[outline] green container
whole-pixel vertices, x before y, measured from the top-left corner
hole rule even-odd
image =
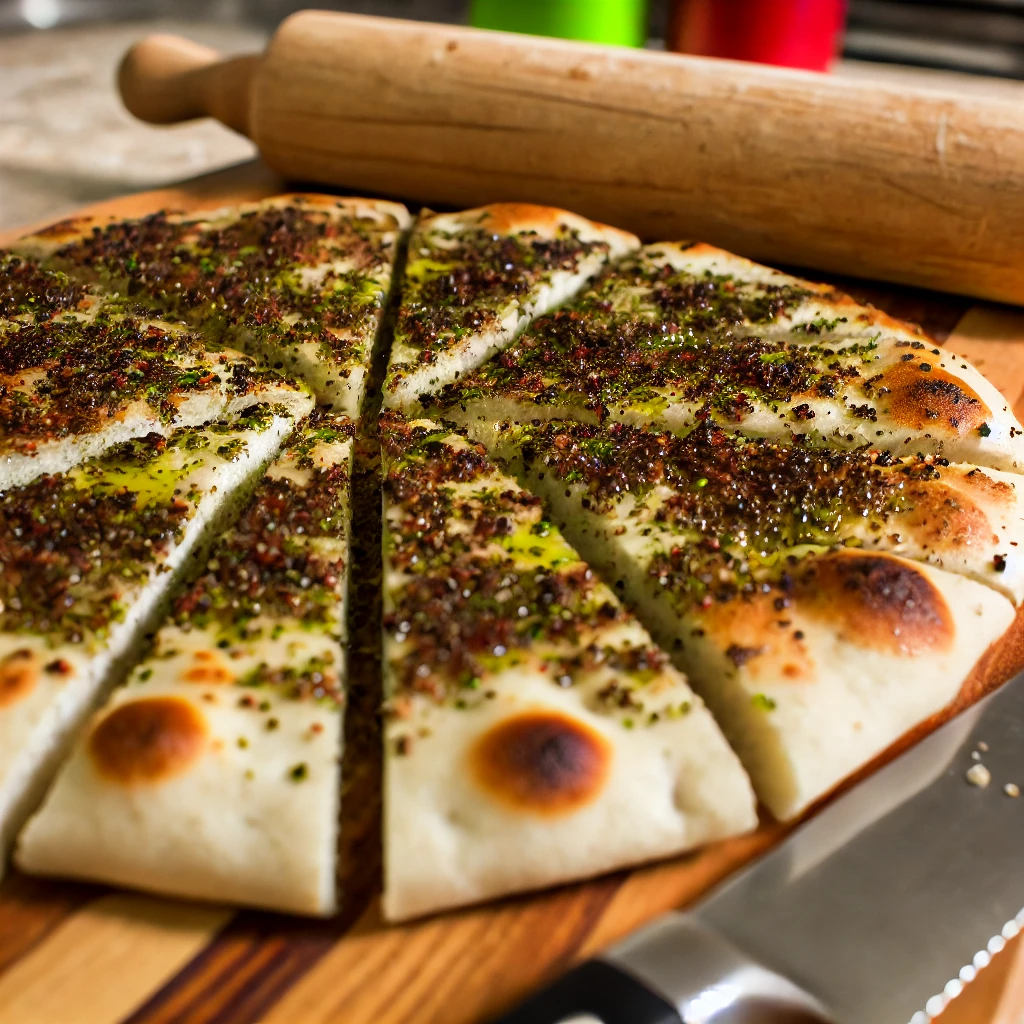
[[[471,24],[476,27],[531,34],[637,47],[645,45],[647,33],[647,0],[472,0],[470,14]]]

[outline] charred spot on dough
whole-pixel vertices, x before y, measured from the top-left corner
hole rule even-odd
[[[905,491],[906,498],[912,503],[912,507],[905,515],[907,525],[919,541],[937,551],[998,542],[988,517],[982,509],[960,490],[933,481],[925,485],[908,487]]]
[[[591,802],[602,790],[611,763],[612,749],[605,738],[584,724],[559,713],[538,711],[516,715],[495,725],[475,743],[469,755],[472,774],[478,785],[513,809],[525,813],[548,816],[570,813]]]
[[[896,656],[912,656],[928,651],[947,650],[955,637],[953,617],[943,596],[925,574],[910,562],[892,556],[834,552],[811,560],[798,574],[796,582],[797,603],[802,613],[826,621],[837,630],[843,641],[861,647],[879,649]]]
[[[206,746],[208,728],[202,712],[189,702],[176,697],[153,697],[121,705],[101,720],[90,735],[88,747],[93,762],[100,774],[112,781],[126,785],[158,783],[183,772],[200,756]]]
[[[25,698],[35,687],[40,677],[40,664],[36,656],[28,648],[21,648],[10,653],[0,660],[0,707],[11,705]]]
[[[889,415],[898,426],[920,430],[934,430],[944,428],[958,436],[963,436],[987,421],[992,413],[978,395],[965,383],[933,364],[916,358],[898,363],[885,372],[872,394],[877,398],[884,395],[883,388],[888,390]]]
[[[989,475],[985,470],[976,467],[968,470],[952,469],[943,470],[946,479],[952,478],[956,489],[981,496],[985,501],[1007,505],[1014,503],[1016,491],[1014,485]]]
[[[85,229],[99,223],[88,217],[71,217],[51,224],[35,232],[35,237],[51,240],[67,241],[80,235]]]
[[[741,672],[752,683],[765,680],[801,683],[814,678],[815,668],[802,633],[787,620],[781,622],[775,605],[776,593],[758,593],[694,610],[704,633],[726,657],[726,671]]]

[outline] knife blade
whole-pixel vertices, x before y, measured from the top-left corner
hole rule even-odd
[[[831,1024],[925,1024],[945,1007],[1024,924],[1024,799],[1014,799],[1015,785],[1024,788],[1024,678],[1022,674],[836,799],[772,851],[685,912],[667,913],[594,960],[578,967],[501,1019],[499,1024],[592,1024],[760,1024],[772,1021],[816,1021]]]

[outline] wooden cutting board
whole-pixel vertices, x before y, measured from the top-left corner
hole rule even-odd
[[[756,833],[678,859],[531,896],[507,900],[398,927],[385,926],[380,918],[379,761],[363,737],[351,737],[346,755],[342,863],[345,896],[341,914],[327,922],[311,922],[270,914],[189,904],[86,885],[31,879],[12,871],[0,886],[0,1024],[168,1024],[185,1021],[206,1024],[427,1024],[478,1024],[574,960],[590,955],[662,911],[685,904],[779,840],[787,829],[767,821]],[[1024,313],[934,293],[835,279],[842,287],[900,317],[918,321],[942,343],[973,360],[1002,391],[1020,419],[1024,417]],[[279,192],[282,184],[258,164],[249,164],[178,187],[98,204],[83,212],[131,216],[165,207],[198,210]],[[1014,978],[1005,953],[949,1010],[949,1023],[1000,1024],[1020,1018],[1005,1016]],[[1024,667],[1024,615],[1020,615],[1007,636],[981,660],[962,696],[960,708]],[[352,720],[371,713],[377,699],[371,674],[355,681]]]

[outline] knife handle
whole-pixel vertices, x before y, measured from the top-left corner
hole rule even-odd
[[[681,1024],[682,1019],[673,1006],[628,973],[603,960],[590,960],[579,965],[499,1019],[493,1024],[590,1024],[594,1021],[604,1024]]]
[[[494,1024],[837,1024],[822,1005],[813,997],[788,980],[757,963],[692,915],[671,911],[611,948],[602,958],[586,961],[500,1019]]]

